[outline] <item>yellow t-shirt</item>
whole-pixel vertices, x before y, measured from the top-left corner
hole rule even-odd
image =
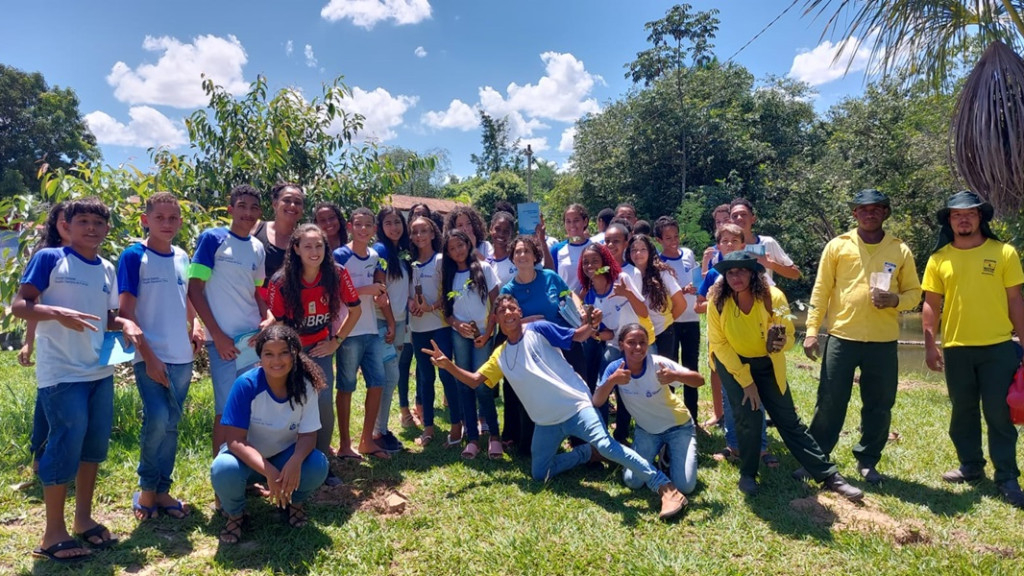
[[[1011,338],[1012,326],[1008,312],[1007,288],[1024,284],[1024,272],[1016,250],[1010,245],[987,238],[984,244],[971,249],[956,249],[950,243],[931,255],[926,266],[922,286],[923,290],[941,295],[944,299],[941,321],[942,347],[983,346],[1007,341]]]
[[[768,329],[773,322],[771,313],[760,298],[756,299],[750,313],[743,313],[731,297],[726,300],[720,314],[711,297],[708,303],[708,338],[710,351],[736,379],[741,386],[746,387],[753,383],[753,378],[748,364],[742,362],[740,356],[749,358],[769,356],[772,361],[778,387],[783,392],[787,389],[785,356],[784,351],[792,347],[794,342],[794,328],[785,295],[777,288],[771,286],[770,290],[773,309],[779,311],[774,321],[786,326],[786,343],[782,350],[768,355],[766,347]]]

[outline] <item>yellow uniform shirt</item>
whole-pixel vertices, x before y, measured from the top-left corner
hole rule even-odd
[[[856,229],[832,239],[826,246],[821,257],[811,297],[806,329],[808,336],[816,336],[821,325],[828,326],[830,334],[849,340],[867,342],[889,342],[897,340],[899,333],[898,312],[913,310],[921,301],[921,289],[912,255],[908,247],[898,239],[887,233],[879,244],[870,245],[862,242]],[[872,272],[888,272],[892,275],[889,291],[899,294],[898,307],[880,309],[871,304],[869,280]]]
[[[788,318],[789,308],[785,295],[777,288],[771,286],[772,309],[779,311],[773,322],[771,311],[766,310],[762,299],[757,299],[749,313],[744,314],[731,297],[726,300],[720,314],[716,308],[713,295],[708,301],[708,332],[709,346],[715,358],[721,362],[743,388],[751,385],[753,381],[749,366],[740,360],[740,355],[747,358],[770,356],[780,391],[786,392],[786,365],[784,351],[792,347],[794,340],[794,328],[792,319]],[[786,326],[786,343],[782,351],[768,355],[766,348],[767,331],[774,322]]]
[[[941,321],[942,347],[965,346],[982,346],[1005,342],[1011,338],[1012,326],[1008,312],[1007,288],[1024,284],[1024,273],[1016,250],[1012,246],[987,238],[983,245],[970,249],[958,249],[948,244],[932,254],[926,266],[922,287],[926,291],[941,295],[944,299]]]

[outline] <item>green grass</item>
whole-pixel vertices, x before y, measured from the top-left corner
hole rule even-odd
[[[30,478],[26,448],[35,390],[32,372],[17,365],[14,353],[0,353],[3,399],[0,409],[0,573],[26,574],[380,574],[934,574],[1020,574],[1024,513],[1001,502],[990,480],[974,486],[947,486],[938,476],[957,462],[946,432],[950,412],[942,381],[931,374],[903,378],[892,425],[903,438],[887,448],[880,469],[891,477],[880,489],[869,488],[866,509],[894,525],[919,529],[922,542],[897,544],[890,528],[850,521],[843,506],[830,520],[817,521],[791,507],[790,502],[819,492],[791,479],[789,473],[798,466],[772,431],[770,448],[782,458],[781,468],[762,471],[762,495],[746,501],[736,489],[737,468],[715,462],[709,455],[724,445],[720,430],[699,439],[699,484],[684,518],[668,525],[657,521],[655,496],[647,491],[631,491],[621,484],[618,470],[577,470],[544,485],[530,480],[528,462],[520,459],[462,461],[456,450],[446,450],[437,441],[424,450],[411,445],[416,431],[400,431],[393,416],[393,428],[411,449],[388,462],[332,464],[346,485],[321,491],[310,508],[311,524],[297,531],[281,525],[266,502],[250,500],[253,522],[238,546],[219,546],[216,537],[225,522],[211,513],[212,492],[208,480],[212,396],[208,379],[194,382],[182,428],[174,493],[192,504],[198,512],[184,522],[165,518],[139,524],[130,513],[130,496],[136,485],[137,442],[141,406],[131,380],[117,381],[115,426],[109,460],[100,467],[96,516],[122,537],[121,545],[69,568],[28,556],[41,535],[43,510],[39,485],[18,492],[13,486]],[[790,356],[790,378],[800,413],[806,421],[812,413],[817,370],[794,352]],[[850,451],[859,421],[859,400],[854,399],[835,457],[846,475],[855,475]],[[405,513],[387,513],[380,501],[395,489],[411,501]],[[361,421],[361,396],[357,392],[352,432]],[[710,413],[710,392],[703,390],[701,410]]]

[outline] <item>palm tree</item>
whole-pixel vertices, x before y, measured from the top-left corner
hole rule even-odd
[[[823,36],[842,36],[836,59],[851,58],[864,44],[870,48],[869,68],[884,76],[898,74],[908,78],[923,78],[936,88],[949,87],[963,62],[959,58],[976,42],[988,46],[961,89],[950,130],[950,150],[955,167],[967,186],[984,196],[1003,214],[1017,212],[1024,201],[1024,61],[1017,55],[1024,47],[1024,0],[804,0],[804,14],[827,18]]]

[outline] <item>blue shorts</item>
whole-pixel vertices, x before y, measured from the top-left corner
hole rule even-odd
[[[386,379],[384,368],[385,342],[377,333],[347,337],[337,352],[337,391],[350,393],[356,391],[357,373],[361,367],[367,389],[376,388],[384,386]]]
[[[38,389],[38,395],[50,427],[45,450],[39,463],[38,475],[44,486],[62,485],[70,482],[76,477],[80,462],[97,463],[104,461],[107,457],[113,421],[113,375],[98,380],[85,382],[69,382]]]
[[[237,377],[256,366],[256,363],[238,367],[235,360],[226,361],[221,358],[212,342],[207,342],[205,346],[208,354],[210,366],[210,375],[213,387],[215,407],[215,415],[222,415],[231,389]]]

